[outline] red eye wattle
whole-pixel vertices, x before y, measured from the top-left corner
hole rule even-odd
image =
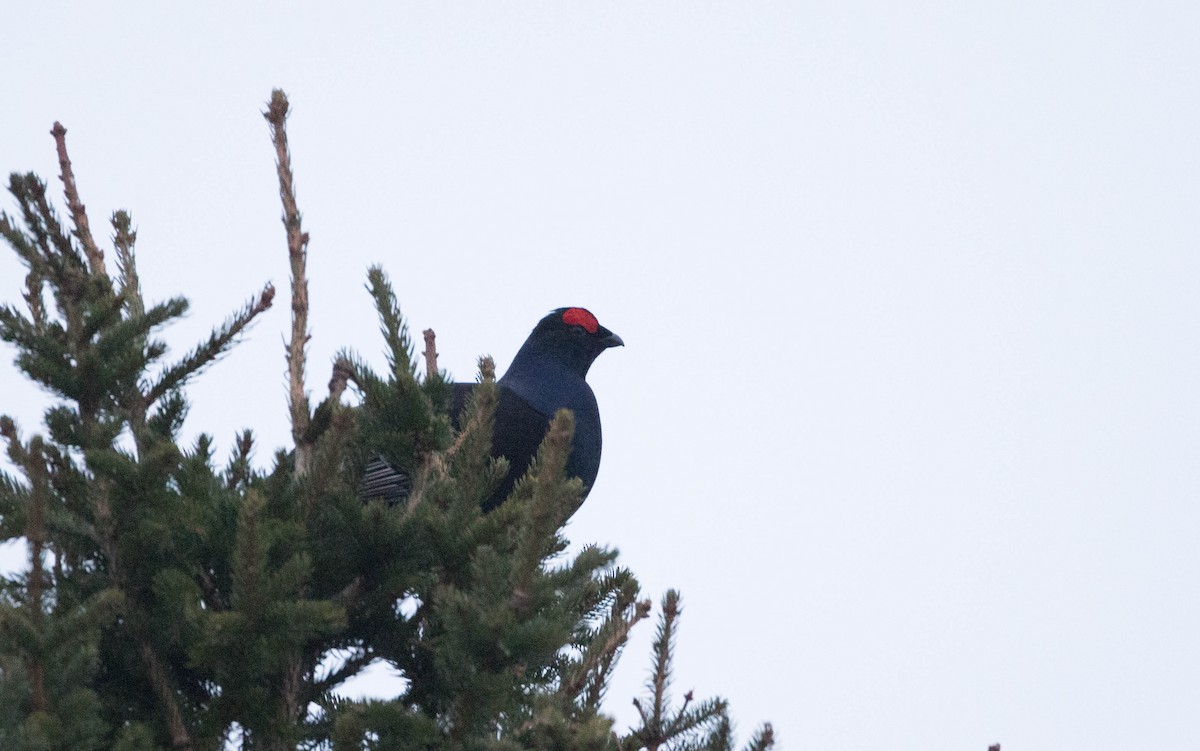
[[[562,319],[563,323],[567,325],[581,327],[590,334],[594,334],[598,332],[599,325],[598,321],[594,315],[586,309],[580,308],[570,308],[563,312]]]

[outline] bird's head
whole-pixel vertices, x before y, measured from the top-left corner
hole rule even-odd
[[[558,308],[540,320],[526,343],[535,347],[540,352],[557,357],[582,376],[586,375],[588,369],[598,356],[608,348],[625,345],[621,338],[600,324],[591,311],[578,307]]]

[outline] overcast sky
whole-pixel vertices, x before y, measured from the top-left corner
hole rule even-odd
[[[152,299],[187,293],[193,312],[168,334],[177,354],[271,280],[283,292],[289,279],[271,147],[260,110],[276,85],[293,99],[290,134],[310,253],[312,328],[310,387],[322,396],[334,352],[348,346],[383,365],[376,320],[362,286],[369,263],[384,263],[414,329],[436,328],[444,367],[470,380],[478,354],[492,353],[503,370],[539,316],[560,305],[587,306],[628,344],[601,357],[590,376],[605,422],[605,453],[598,484],[568,530],[573,541],[615,544],[656,601],[669,586],[684,592],[676,690],[728,696],[742,734],[771,719],[785,749],[854,749],[1054,751],[1196,748],[1200,689],[1200,75],[1200,5],[1193,3],[696,2],[276,3],[8,3],[3,12],[0,169],[57,175],[50,124],[62,120],[94,229],[117,207],[133,211],[143,286]],[[256,428],[261,463],[287,441],[283,344],[288,308],[278,303],[237,350],[195,384],[186,433],[213,432],[223,456],[240,427]],[[34,430],[46,398],[16,375],[7,347],[0,365],[0,409]],[[648,667],[649,623],[624,658],[609,704],[623,722]],[[18,302],[23,271],[7,248],[0,255],[0,299]]]

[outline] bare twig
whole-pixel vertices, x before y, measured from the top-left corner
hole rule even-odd
[[[54,138],[61,172],[60,178],[64,184],[65,197],[75,225],[76,234],[82,245],[88,260],[90,272],[95,276],[102,276],[106,274],[103,251],[98,248],[90,230],[90,226],[85,207],[79,196],[65,142],[66,129],[57,120],[52,127],[51,134]]]
[[[295,450],[294,477],[301,478],[308,474],[314,460],[314,440],[308,436],[311,414],[308,398],[304,388],[304,374],[306,362],[305,347],[310,338],[308,331],[309,304],[306,271],[306,261],[309,236],[302,230],[300,213],[297,204],[286,127],[289,105],[286,95],[281,89],[274,89],[264,117],[269,124],[276,155],[277,170],[291,272],[291,293],[292,327],[286,355],[289,380],[289,404]],[[306,675],[303,656],[296,649],[288,659],[282,675],[282,700],[278,717],[282,727],[298,718],[302,709],[301,694]],[[263,747],[272,751],[288,747],[281,737],[266,737]],[[301,595],[306,596],[307,586],[301,586]]]
[[[425,346],[424,355],[426,363],[426,374],[427,378],[432,378],[438,375],[437,353],[435,344],[436,334],[432,328],[423,331]]]
[[[339,401],[347,386],[349,381],[354,379],[354,368],[350,361],[345,358],[338,358],[333,365],[331,377],[329,384],[329,391],[331,403]]]
[[[310,416],[308,401],[304,388],[305,348],[309,338],[307,322],[309,309],[306,270],[306,258],[309,235],[302,231],[300,214],[297,205],[285,124],[289,108],[287,97],[282,90],[275,89],[264,116],[269,123],[276,154],[277,168],[283,212],[282,220],[286,230],[289,258],[291,267],[292,317],[291,338],[287,346],[287,358],[289,378],[289,399],[293,438],[296,445],[295,462],[295,477],[305,476],[311,464],[313,451],[312,442],[306,438]]]

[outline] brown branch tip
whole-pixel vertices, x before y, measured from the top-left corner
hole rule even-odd
[[[98,276],[106,274],[103,251],[98,247],[91,232],[85,206],[80,199],[65,141],[66,129],[56,120],[50,132],[55,140],[57,155],[60,167],[60,178],[64,185],[64,192],[76,231],[76,234],[82,245],[92,274]]]
[[[268,283],[264,288],[257,303],[255,305],[252,312],[255,314],[262,312],[271,307],[275,293],[275,289],[272,283]]]
[[[305,346],[309,339],[307,319],[309,311],[306,265],[308,234],[301,229],[301,218],[296,199],[285,124],[289,109],[287,98],[282,90],[274,89],[267,110],[263,113],[270,125],[272,141],[276,151],[276,163],[291,272],[291,302],[292,316],[291,337],[287,344],[287,356],[289,387],[289,399],[293,437],[296,445],[295,476],[300,477],[307,473],[312,451],[311,442],[304,437],[310,420],[306,395],[304,391]]]
[[[438,373],[437,353],[435,341],[437,336],[432,328],[423,330],[425,349],[423,353],[426,363],[426,374],[428,378],[434,378]]]
[[[338,401],[345,390],[349,382],[354,376],[354,370],[352,364],[344,358],[339,358],[334,363],[332,368],[331,379],[328,386],[330,394],[330,398],[334,401]]]
[[[282,126],[287,117],[289,109],[289,103],[285,92],[280,89],[274,89],[269,102],[267,111],[263,113],[265,118],[274,125],[278,126]]]

